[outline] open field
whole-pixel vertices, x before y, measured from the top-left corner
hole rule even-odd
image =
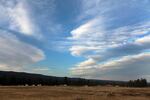
[[[31,86],[33,87],[27,86],[28,87],[20,86],[12,86],[6,87],[8,86],[2,87],[1,85],[0,90],[0,100],[150,100],[150,88],[135,88],[117,87],[113,87],[107,86],[109,87],[103,86],[105,87],[100,86],[90,87],[85,86],[81,87],[60,86],[41,86],[37,87]]]

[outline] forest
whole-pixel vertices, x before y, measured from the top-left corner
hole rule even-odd
[[[149,85],[146,79],[141,79],[126,81],[120,81],[104,80],[87,79],[81,78],[75,78],[63,77],[49,76],[38,74],[27,73],[21,72],[4,71],[0,71],[0,85],[8,86],[13,85],[13,86],[16,85],[31,86],[35,85],[33,86],[40,86],[38,85],[47,86],[61,85],[72,86],[81,86],[85,85],[90,86],[95,86],[100,85],[102,86],[107,85],[118,86],[135,87],[145,87],[149,86]]]

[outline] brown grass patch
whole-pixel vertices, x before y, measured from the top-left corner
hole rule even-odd
[[[150,88],[136,88],[118,87],[104,87],[100,86],[90,87],[79,87],[61,86],[46,86],[32,87],[26,86],[28,87],[20,86],[3,87],[1,85],[0,90],[0,100],[150,100]]]

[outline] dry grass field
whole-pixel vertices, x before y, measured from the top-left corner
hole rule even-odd
[[[150,88],[135,88],[117,87],[109,87],[111,86],[105,87],[100,86],[90,87],[85,87],[87,86],[79,87],[61,86],[41,86],[37,87],[31,86],[33,87],[16,86],[6,87],[8,86],[2,87],[1,85],[0,90],[0,100],[150,100]]]

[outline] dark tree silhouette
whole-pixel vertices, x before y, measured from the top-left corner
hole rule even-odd
[[[121,86],[138,87],[144,87],[148,86],[147,80],[146,79],[142,79],[132,80],[128,82],[117,81],[101,80],[88,79],[78,78],[61,77],[49,76],[39,74],[35,74],[19,72],[12,72],[4,71],[0,71],[0,85],[22,85],[26,86],[26,85],[30,86],[35,85],[35,86],[44,85],[63,85],[65,84],[69,86],[69,85],[72,86],[81,86],[86,85],[90,86],[103,85],[108,85],[108,84],[113,86],[118,85],[116,86]]]
[[[68,78],[66,77],[64,77],[64,82],[66,85],[70,85],[68,83]]]
[[[130,80],[127,84],[128,87],[147,87],[148,85],[147,80],[145,79],[141,79],[143,78],[135,80]]]

